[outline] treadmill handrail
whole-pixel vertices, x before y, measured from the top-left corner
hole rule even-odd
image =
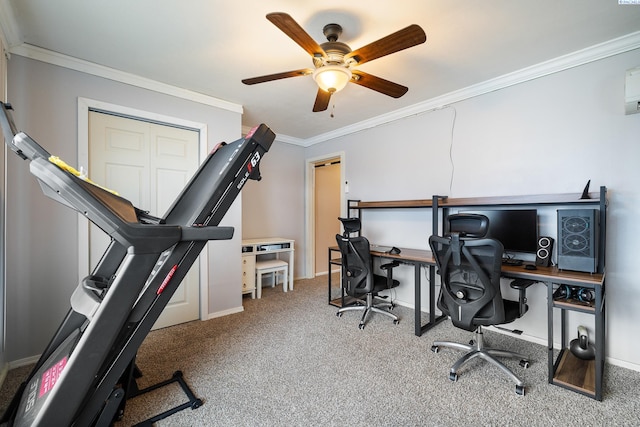
[[[31,161],[30,168],[32,173],[42,184],[49,188],[58,199],[82,214],[111,237],[135,253],[160,253],[181,240],[181,229],[180,225],[154,224],[142,224],[130,221],[136,219],[118,211],[84,187],[82,180],[63,170],[47,160],[38,157]],[[114,198],[123,204],[133,206],[127,200],[96,187],[97,192],[104,192],[106,197]]]
[[[44,185],[51,189],[58,200],[78,211],[125,247],[134,246],[134,253],[144,253],[150,251],[159,253],[180,241],[227,240],[233,238],[234,227],[202,226],[196,225],[188,226],[161,224],[142,224],[137,221],[133,205],[127,200],[91,184],[87,183],[46,160],[37,158],[30,163],[32,173]],[[115,201],[124,208],[116,209],[112,206],[116,203],[105,203],[106,199]]]
[[[181,241],[199,241],[222,240],[228,240],[233,238],[234,231],[234,227],[228,226],[199,226],[195,225],[191,227],[182,227],[182,232]]]
[[[35,147],[28,147],[31,148],[35,148],[35,150],[26,150],[26,152],[14,142],[14,137],[19,134],[12,117],[10,110],[13,109],[10,104],[0,102],[0,124],[6,145],[20,157],[24,160],[34,158],[36,155],[48,158],[49,156],[48,152],[42,147],[38,145]]]

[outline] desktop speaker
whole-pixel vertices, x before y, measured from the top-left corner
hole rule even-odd
[[[559,269],[563,269],[584,272],[593,273],[597,271],[597,262],[598,256],[597,252],[598,244],[598,211],[594,209],[570,209],[570,210],[557,210],[557,238],[558,242],[557,247],[557,264]]]
[[[554,239],[550,237],[543,236],[538,238],[536,257],[535,264],[539,266],[549,267],[551,264],[551,259],[553,248]]]

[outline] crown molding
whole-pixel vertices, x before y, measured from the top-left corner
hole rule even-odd
[[[306,147],[333,139],[341,137],[419,114],[444,108],[452,104],[532,80],[616,55],[640,48],[640,31],[627,35],[556,58],[461,89],[400,109],[329,132],[302,140],[300,144]]]
[[[281,134],[277,134],[276,141],[306,147],[355,133],[409,117],[444,108],[452,104],[579,66],[640,48],[640,31],[639,31],[510,73],[400,109],[322,134],[304,139]],[[206,95],[173,86],[47,50],[27,44],[10,47],[9,53],[18,55],[116,81],[242,114],[243,106]],[[0,21],[2,28],[1,37],[10,46],[17,36],[11,25],[5,25],[7,19]],[[4,2],[0,1],[0,13],[4,12]]]
[[[8,51],[11,47],[21,43],[21,37],[20,33],[11,4],[8,0],[0,0],[0,39],[6,51]]]
[[[278,142],[305,147],[305,140],[301,138],[292,137],[290,136],[276,133],[275,141]],[[242,135],[248,134],[253,128],[249,126],[242,126]]]
[[[79,59],[27,44],[21,44],[11,48],[10,53],[81,72],[92,75],[142,88],[165,94],[210,106],[242,114],[243,110],[242,105],[226,101],[196,92],[184,89],[132,74]]]

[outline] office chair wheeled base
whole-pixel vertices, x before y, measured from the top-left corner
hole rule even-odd
[[[395,325],[399,323],[399,318],[394,314],[382,308],[392,309],[396,306],[392,303],[384,302],[373,304],[373,300],[374,296],[371,294],[367,294],[366,305],[349,306],[340,308],[336,314],[340,318],[345,311],[364,311],[359,325],[359,329],[364,329],[368,317],[371,312],[379,313],[387,316],[393,319]]]
[[[523,381],[501,362],[495,357],[502,357],[520,359],[520,366],[526,369],[529,367],[529,361],[527,357],[519,353],[503,350],[487,348],[484,346],[482,329],[479,325],[475,332],[476,341],[471,341],[468,345],[459,343],[444,341],[435,341],[430,349],[435,353],[438,353],[440,347],[449,347],[467,352],[451,367],[449,374],[449,379],[455,382],[459,379],[458,371],[465,363],[477,357],[479,357],[497,367],[516,383],[516,393],[519,395],[525,395],[525,387]]]

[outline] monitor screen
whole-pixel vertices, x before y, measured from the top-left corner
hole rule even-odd
[[[533,209],[514,210],[504,209],[497,209],[495,210],[486,210],[460,211],[467,213],[476,213],[484,215],[489,218],[489,227],[486,237],[490,237],[500,241],[503,245],[506,253],[512,252],[525,253],[537,253],[537,210]]]

